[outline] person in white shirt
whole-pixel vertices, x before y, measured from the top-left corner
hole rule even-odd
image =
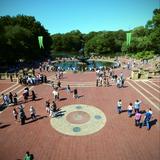
[[[132,115],[133,106],[132,103],[130,103],[127,109],[128,111],[128,117],[131,117]]]
[[[12,112],[14,117],[15,117],[15,119],[16,121],[18,117],[18,113],[15,108],[14,108]]]
[[[30,109],[29,109],[31,117],[33,120],[36,119],[36,112],[33,106],[30,106]]]
[[[148,112],[152,115],[153,113],[151,108],[150,107]]]
[[[55,100],[59,99],[59,94],[57,90],[53,90],[53,92],[52,92],[54,97],[54,101]]]
[[[119,114],[122,112],[122,100],[120,99],[117,103],[117,110]]]

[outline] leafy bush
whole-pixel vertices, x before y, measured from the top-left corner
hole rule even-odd
[[[142,51],[144,52],[139,52],[134,55],[134,58],[139,59],[152,59],[153,58],[155,54],[154,55],[154,51]]]

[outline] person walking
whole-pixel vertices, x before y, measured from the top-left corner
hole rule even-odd
[[[61,88],[61,84],[60,79],[57,83],[58,88]]]
[[[32,160],[32,158],[29,152],[27,151],[23,159],[24,160]]]
[[[137,126],[141,127],[140,124],[141,119],[142,115],[140,112],[136,111],[135,118],[135,126]]]
[[[122,112],[122,100],[120,99],[117,103],[117,110],[119,114]]]
[[[2,94],[4,103],[7,107],[8,106],[10,101],[9,102],[9,97],[6,93],[6,95]]]
[[[142,102],[143,101],[137,100],[136,100],[134,104],[134,109],[135,113],[140,111],[140,106]]]
[[[127,109],[128,111],[128,117],[131,117],[132,115],[133,106],[132,103],[130,103]]]
[[[109,77],[106,78],[107,87],[109,87],[110,86],[109,81]]]
[[[18,100],[17,99],[17,94],[15,92],[13,96],[13,101],[14,105],[17,105]]]
[[[50,106],[49,116],[52,118],[54,117],[54,110],[53,106]]]
[[[53,80],[51,83],[52,88],[55,89],[55,85]]]
[[[122,86],[122,82],[120,78],[118,76],[116,84],[117,86],[117,88],[121,88]]]
[[[106,81],[106,77],[104,77],[103,80],[103,86],[106,87],[107,82]]]
[[[10,81],[13,82],[13,77],[11,73],[10,76]]]
[[[18,114],[18,113],[15,108],[14,108],[12,112],[15,119],[17,122]]]
[[[25,123],[26,118],[25,113],[23,109],[20,109],[19,114],[19,116],[21,124],[22,125],[26,124]]]
[[[60,110],[56,107],[58,106],[56,104],[54,100],[52,103],[53,108],[53,112],[58,112]]]
[[[99,78],[97,76],[96,81],[96,87],[100,86],[99,85]]]
[[[66,89],[67,93],[71,93],[71,90],[70,85],[67,85]]]
[[[45,102],[45,104],[46,112],[49,113],[50,111],[50,104],[49,100]]]
[[[54,100],[59,100],[59,93],[57,89],[54,89],[56,90],[52,90],[54,91],[52,92],[54,97]]]
[[[32,89],[31,93],[32,95],[32,100],[35,101],[36,97],[35,93]]]
[[[24,101],[26,102],[28,100],[29,94],[29,89],[26,89],[29,87],[26,87],[23,92]]]
[[[3,100],[3,104],[5,104],[5,97],[4,99],[5,95],[2,93],[1,95]]]
[[[146,125],[148,131],[150,128],[150,120],[152,117],[152,112],[151,107],[150,109],[146,111],[142,125],[142,126]]]
[[[78,97],[79,99],[78,94],[78,90],[75,88],[73,91],[73,98],[77,99]]]
[[[9,93],[9,99],[10,103],[13,103],[13,95],[10,91]]]
[[[30,110],[29,108],[30,114],[32,119],[35,120],[36,118],[36,112],[33,106],[30,106]]]

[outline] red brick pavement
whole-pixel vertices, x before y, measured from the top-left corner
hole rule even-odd
[[[158,110],[153,107],[147,100],[126,83],[126,88],[119,89],[114,86],[104,88],[102,87],[88,87],[90,88],[79,87],[78,90],[80,98],[76,100],[72,98],[72,94],[68,96],[65,90],[60,90],[60,98],[68,98],[65,100],[57,102],[58,107],[60,107],[71,104],[81,103],[95,106],[103,111],[107,118],[106,126],[98,132],[94,134],[86,136],[78,137],[69,136],[59,133],[52,128],[50,124],[50,120],[45,111],[44,102],[48,99],[52,99],[52,88],[48,85],[44,84],[36,86],[33,88],[39,98],[40,99],[34,102],[30,101],[25,104],[25,112],[29,118],[29,106],[33,104],[39,117],[38,121],[32,122],[28,120],[26,125],[22,126],[17,122],[15,122],[12,113],[13,106],[7,108],[4,112],[0,114],[0,152],[0,159],[5,160],[11,160],[22,159],[26,151],[29,151],[34,154],[35,160],[152,160],[156,160],[160,159],[160,135],[159,137],[160,130],[159,123],[160,119]],[[125,110],[129,103],[139,99],[143,100],[142,105],[142,111],[150,106],[153,110],[154,119],[158,120],[157,124],[152,126],[151,130],[147,131],[145,127],[140,129],[134,126],[134,117],[128,119],[126,111],[119,115],[116,112],[116,103],[121,97]],[[86,82],[95,80],[95,73],[83,73],[73,74],[69,73],[64,76],[64,81],[71,81]],[[50,75],[53,73],[48,73],[46,74]]]

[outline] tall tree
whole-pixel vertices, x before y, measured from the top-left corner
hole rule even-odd
[[[159,54],[160,52],[160,9],[155,9],[153,12],[154,16],[153,14],[152,20],[149,20],[146,25],[147,29],[150,30],[150,34],[149,36],[151,40],[152,44],[152,47],[156,54]]]
[[[30,16],[18,15],[14,17],[6,16],[4,16],[0,17],[0,39],[3,39],[1,43],[0,54],[0,58],[4,61],[9,62],[11,58],[13,63],[17,61],[19,59],[28,60],[32,60],[37,58],[43,56],[50,51],[50,47],[52,43],[52,40],[47,30],[42,26],[40,22],[36,21],[34,17]],[[39,47],[38,40],[38,36],[43,36],[44,40],[44,49],[40,49]]]

